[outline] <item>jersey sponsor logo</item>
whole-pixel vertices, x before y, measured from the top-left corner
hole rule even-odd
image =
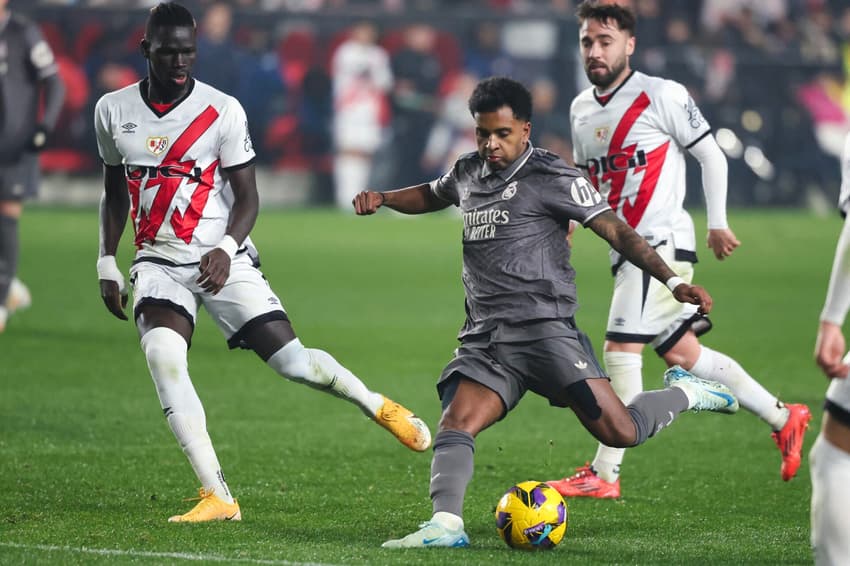
[[[648,153],[637,149],[637,144],[624,145],[625,139],[638,119],[650,105],[650,100],[645,92],[641,92],[624,113],[613,133],[607,155],[599,158],[588,160],[586,165],[593,185],[599,190],[603,186],[608,187],[607,203],[634,229],[639,224],[655,191],[670,142],[666,142]],[[623,194],[630,176],[634,177],[643,174],[636,191],[630,188],[623,199]]]
[[[596,158],[592,158],[587,161],[587,167],[590,175],[595,175],[602,173],[625,171],[639,167],[643,167],[647,165],[646,154],[644,150],[637,150],[634,155],[624,152],[616,153]]]
[[[130,122],[125,122],[127,123],[121,125],[121,127],[124,133],[135,133],[135,129],[138,127],[136,123]]]
[[[146,146],[149,152],[157,156],[163,153],[168,146],[168,137],[162,136],[153,136],[147,138],[146,142]]]
[[[587,369],[588,365],[585,361],[581,360],[579,361],[574,363],[574,366],[579,369],[582,370]]]
[[[195,186],[188,204],[182,212],[175,205],[169,221],[176,236],[189,244],[201,217],[214,184],[215,172],[220,162],[217,158],[205,169],[198,168],[194,159],[181,161],[188,151],[214,123],[219,115],[213,106],[209,106],[196,117],[176,139],[158,167],[134,167],[127,177],[128,187],[131,197],[131,214],[136,224],[135,246],[141,247],[144,242],[154,242],[176,195],[181,186]],[[146,207],[140,207],[142,193],[157,188],[156,194]]]
[[[182,163],[177,165],[149,166],[139,166],[127,165],[125,168],[125,174],[128,180],[137,181],[147,178],[154,179],[158,177],[177,178],[186,178],[196,182],[201,182],[203,172],[201,168],[196,166],[190,169],[183,166]]]
[[[491,239],[495,238],[497,225],[507,225],[510,220],[510,211],[497,208],[496,209],[480,210],[475,210],[463,213],[463,241],[474,241]]]
[[[506,188],[501,195],[502,200],[508,200],[515,196],[517,191],[517,181],[512,181]]]
[[[586,207],[590,207],[598,204],[602,201],[602,197],[596,189],[583,177],[579,177],[573,180],[570,189],[570,195],[575,202],[581,206]]]

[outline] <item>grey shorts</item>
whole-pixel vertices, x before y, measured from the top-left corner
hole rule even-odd
[[[22,201],[32,199],[37,195],[40,178],[40,173],[36,154],[27,153],[15,164],[0,166],[0,200],[9,201]]]
[[[528,389],[549,400],[551,405],[559,407],[569,406],[571,400],[568,390],[570,386],[588,379],[607,378],[593,351],[589,338],[577,328],[571,320],[527,324],[511,333],[511,341],[502,341],[498,331],[465,337],[454,358],[442,372],[437,388],[444,407],[452,400],[459,378],[464,377],[482,384],[499,395],[505,407],[505,414],[514,408]],[[550,332],[556,323],[560,331]],[[541,324],[546,325],[547,330],[541,332]],[[525,340],[520,339],[523,334],[530,338]]]

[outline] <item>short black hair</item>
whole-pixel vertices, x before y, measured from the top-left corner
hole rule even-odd
[[[187,27],[196,28],[196,23],[194,18],[189,10],[177,2],[162,2],[151,8],[145,29],[145,37],[150,38],[153,29],[164,27]]]
[[[480,81],[469,98],[468,107],[473,116],[477,113],[493,112],[504,106],[510,107],[513,112],[515,118],[525,121],[530,121],[532,116],[532,98],[528,89],[518,81],[505,77],[491,77]]]
[[[603,4],[596,0],[586,0],[579,5],[576,16],[580,24],[583,24],[586,20],[591,19],[601,22],[615,21],[620,30],[625,31],[634,37],[636,26],[636,16],[630,7],[607,3]]]

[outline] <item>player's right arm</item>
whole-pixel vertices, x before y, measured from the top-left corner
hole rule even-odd
[[[97,264],[97,270],[102,300],[109,311],[119,319],[128,320],[124,310],[127,302],[127,290],[123,275],[117,265],[115,257],[120,239],[127,221],[130,203],[122,156],[115,143],[111,133],[108,104],[104,95],[96,104],[94,118],[96,135],[99,153],[103,163],[103,175],[104,191],[100,203],[99,226],[99,250]]]
[[[129,198],[123,166],[103,165],[104,192],[100,204],[99,255],[97,267],[102,300],[109,311],[118,318],[124,320],[128,319],[124,311],[127,303],[128,295],[123,276],[117,266],[115,259],[119,242],[127,220],[129,208]]]
[[[611,210],[607,210],[595,216],[585,224],[606,241],[611,247],[631,263],[668,286],[676,299],[680,302],[698,305],[701,313],[708,314],[712,307],[712,298],[705,289],[697,285],[691,285],[679,278],[643,237],[622,220]]]
[[[422,184],[386,192],[363,191],[354,197],[353,204],[357,215],[367,215],[375,213],[379,207],[385,206],[405,214],[421,214],[439,210],[448,207],[451,203],[438,198],[432,191],[429,183]]]

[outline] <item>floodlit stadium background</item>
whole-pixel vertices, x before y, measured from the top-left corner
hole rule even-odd
[[[475,78],[502,73],[524,81],[535,93],[534,142],[570,158],[569,102],[587,84],[578,58],[574,0],[244,0],[220,3],[188,0],[201,29],[196,77],[238,97],[247,110],[260,167],[260,186],[265,204],[328,204],[333,202],[334,114],[332,57],[354,24],[367,19],[375,24],[392,66],[395,81],[385,97],[383,142],[374,156],[371,187],[386,189],[436,177],[459,152],[470,148],[470,120],[463,103]],[[710,123],[730,162],[729,206],[808,207],[823,213],[833,208],[839,185],[838,156],[844,135],[850,128],[850,89],[845,86],[850,57],[850,5],[839,0],[630,0],[638,15],[637,50],[631,64],[635,69],[685,83]],[[48,175],[42,197],[45,202],[87,203],[96,201],[100,183],[91,180],[99,171],[91,117],[98,96],[144,77],[145,67],[137,48],[150,0],[12,0],[10,7],[38,20],[57,57],[69,91],[59,127],[41,161]],[[691,162],[689,204],[701,204],[698,165]]]

